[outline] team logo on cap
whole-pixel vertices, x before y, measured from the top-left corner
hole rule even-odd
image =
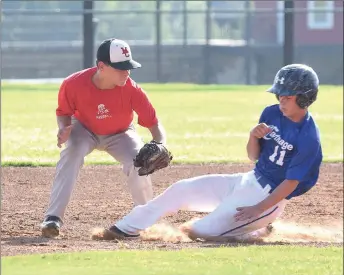
[[[122,50],[122,54],[126,56],[124,57],[129,57],[130,55],[128,50],[127,47],[121,47]]]
[[[280,77],[276,77],[275,80],[276,85],[278,83],[280,83],[282,86],[284,83],[285,78],[284,77],[278,78]]]

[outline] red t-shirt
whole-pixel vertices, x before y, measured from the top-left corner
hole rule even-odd
[[[92,83],[92,77],[98,68],[94,67],[74,73],[67,77],[61,85],[58,96],[58,106],[55,112],[57,116],[74,116],[92,132],[99,135],[106,135],[113,134],[124,131],[129,127],[133,120],[135,110],[138,116],[138,124],[144,127],[149,128],[157,124],[158,121],[155,110],[143,89],[138,86],[130,77],[124,86],[106,90],[100,90]]]

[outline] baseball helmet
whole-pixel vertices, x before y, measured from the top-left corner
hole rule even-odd
[[[297,96],[296,102],[300,108],[306,108],[312,104],[317,98],[318,91],[319,81],[318,77],[315,71],[310,67],[306,65],[302,64],[291,64],[283,67],[278,71],[275,77],[273,85],[267,91],[275,94],[279,101],[279,96]]]

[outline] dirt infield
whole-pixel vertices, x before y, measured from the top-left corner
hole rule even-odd
[[[51,184],[55,168],[2,167],[1,251],[1,256],[23,254],[62,252],[90,250],[110,250],[127,248],[144,249],[178,249],[186,247],[204,247],[213,246],[218,244],[195,242],[175,243],[160,241],[152,241],[142,240],[119,242],[100,242],[90,240],[90,234],[92,229],[99,226],[106,227],[127,213],[132,207],[132,201],[125,187],[125,178],[119,166],[87,166],[82,169],[71,201],[67,209],[64,226],[60,236],[54,240],[45,239],[40,237],[39,225],[42,220],[49,198]],[[326,164],[322,166],[319,184],[302,198],[296,198],[288,205],[282,217],[283,221],[306,225],[342,227],[343,213],[343,163]],[[168,185],[183,178],[212,173],[230,173],[247,171],[253,166],[245,164],[219,165],[177,165],[158,172],[152,176],[155,194],[162,192]],[[177,215],[165,217],[165,220],[175,225],[180,225],[195,216],[202,216],[202,213],[188,213],[181,211]]]

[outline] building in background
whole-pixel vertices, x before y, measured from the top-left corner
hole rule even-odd
[[[295,8],[309,10],[305,13],[301,13],[299,12],[294,15],[295,23],[295,34],[294,39],[295,45],[343,45],[343,12],[334,12],[334,9],[343,8],[343,1],[338,0],[334,1],[330,1],[294,1]],[[257,9],[265,9],[267,8],[276,9],[276,13],[272,15],[262,14],[258,13],[253,15],[252,22],[252,37],[256,44],[282,44],[284,39],[284,16],[283,11],[284,5],[283,1],[254,1],[254,7]],[[322,13],[310,11],[313,9],[327,9],[327,11]],[[277,12],[277,10],[281,10],[283,12]]]

